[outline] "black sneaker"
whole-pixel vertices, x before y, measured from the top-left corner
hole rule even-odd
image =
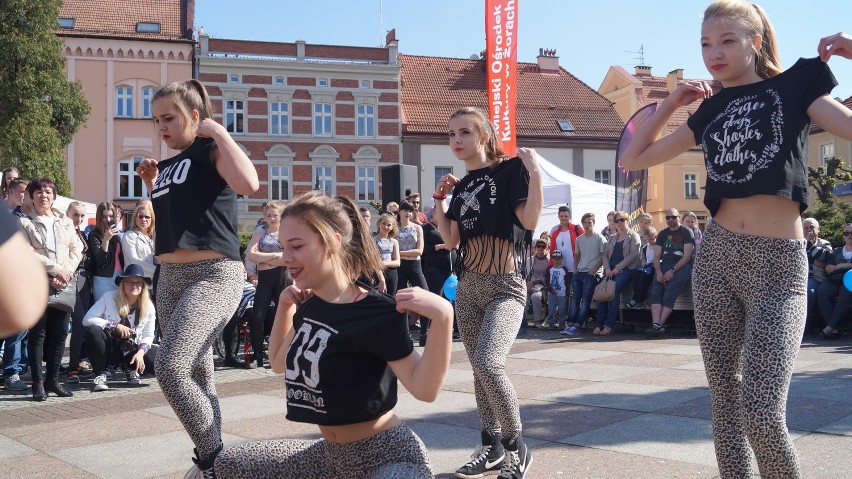
[[[498,433],[493,435],[487,431],[482,431],[482,445],[472,455],[471,460],[455,472],[455,477],[465,479],[480,478],[486,475],[495,475],[500,473],[501,468],[505,461],[505,453],[504,448],[501,442],[501,437]]]
[[[506,455],[504,464],[497,479],[523,479],[529,468],[532,462],[531,454],[528,448],[520,437],[503,438],[503,443]]]
[[[653,338],[657,338],[667,333],[667,329],[663,326],[653,322],[652,326],[646,329],[645,332],[646,337],[650,339]]]

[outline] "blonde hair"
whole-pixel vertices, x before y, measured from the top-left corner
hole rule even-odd
[[[384,213],[379,216],[378,222],[377,220],[377,225],[381,224],[382,221],[387,221],[391,224],[392,228],[388,235],[389,238],[396,238],[398,231],[398,226],[396,218],[394,214],[388,213]]]
[[[264,203],[263,207],[264,217],[267,209],[273,209],[280,214],[284,210],[286,205],[284,201],[273,200],[272,201],[268,201]]]
[[[705,9],[702,24],[710,19],[716,19],[736,25],[747,32],[749,40],[753,40],[759,34],[762,38],[761,46],[755,53],[755,72],[762,79],[773,77],[781,73],[780,59],[777,46],[777,40],[774,29],[764,10],[757,4],[741,0],[716,0]]]
[[[644,236],[654,236],[658,234],[657,230],[654,227],[650,226],[648,228],[644,230],[643,235]]]
[[[487,140],[485,144],[485,151],[487,160],[496,164],[508,158],[503,149],[502,143],[497,134],[494,126],[482,110],[474,107],[465,107],[456,111],[451,115],[450,120],[463,116],[472,116],[476,118],[475,124],[480,137],[487,136]]]
[[[131,278],[140,278],[143,283],[142,290],[136,302],[137,312],[136,319],[134,326],[138,324],[139,318],[147,316],[147,309],[150,302],[150,296],[147,282],[143,278],[136,276],[131,276],[123,279],[119,282],[119,286],[115,291],[115,300],[118,312],[121,317],[129,317],[131,304],[126,295],[123,288],[124,282]]]
[[[193,79],[194,80],[176,81],[168,84],[158,90],[152,98],[152,102],[162,98],[170,100],[179,111],[183,121],[183,126],[192,124],[192,110],[198,111],[199,115],[199,122],[207,118],[212,118],[214,110],[208,94],[202,83]]]
[[[383,273],[383,265],[368,226],[355,205],[349,198],[342,196],[330,197],[319,191],[311,191],[298,196],[284,209],[281,218],[293,217],[299,218],[318,234],[327,252],[331,253],[333,259],[337,260],[339,268],[354,285],[358,277],[376,278]],[[340,245],[334,242],[335,233],[340,235]]]
[[[73,208],[82,210],[85,214],[86,209],[84,204],[82,202],[78,201],[73,201],[71,202],[70,202],[67,209],[66,208],[66,212],[71,210]]]
[[[131,230],[138,231],[152,238],[155,238],[155,216],[152,204],[150,200],[140,200],[137,204],[133,211],[133,214]],[[151,216],[150,223],[150,227],[147,233],[141,230],[136,223],[138,213],[144,210]]]

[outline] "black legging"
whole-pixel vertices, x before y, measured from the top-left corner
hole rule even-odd
[[[398,268],[387,268],[384,272],[384,277],[386,285],[388,295],[394,296],[398,288],[398,274],[397,272]]]
[[[409,285],[412,287],[418,286],[425,290],[429,289],[426,279],[423,273],[420,259],[414,260],[401,259],[400,266],[397,270],[398,285],[397,289],[406,289]],[[427,331],[428,325],[421,324],[421,335]]]
[[[38,322],[30,329],[28,342],[27,346],[33,383],[45,381],[45,376],[42,372],[41,365],[43,359],[47,363],[46,376],[49,381],[58,382],[58,375],[64,349],[71,314],[58,309],[48,307]]]
[[[428,286],[429,291],[437,295],[441,296],[441,291],[444,283],[451,273],[449,260],[441,261],[439,265],[427,263],[424,263],[423,268],[424,273]],[[428,331],[430,320],[424,317],[421,317],[421,330],[425,332]]]
[[[86,328],[86,338],[89,355],[95,376],[102,374],[107,365],[123,365],[131,369],[130,361],[134,355],[124,355],[119,346],[119,341],[114,338],[100,327],[95,324]],[[144,354],[145,372],[153,374],[155,373],[154,365],[157,345],[154,345]]]
[[[254,358],[259,366],[262,366],[263,356],[263,345],[265,329],[265,322],[267,307],[273,301],[277,307],[279,296],[284,288],[284,267],[275,267],[271,269],[258,271],[258,282],[256,288],[254,300],[254,306],[251,313],[251,321],[250,326],[252,347],[254,351]]]
[[[77,272],[77,279],[78,291],[74,310],[71,316],[71,337],[69,347],[69,371],[78,370],[81,357],[85,357],[83,353],[84,340],[86,332],[86,328],[82,324],[83,317],[91,305],[92,290],[88,273]]]

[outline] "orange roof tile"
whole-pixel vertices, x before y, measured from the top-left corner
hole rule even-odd
[[[191,41],[194,11],[194,0],[97,0],[65,0],[60,9],[59,18],[71,18],[75,20],[73,29],[59,28],[56,33],[61,36],[87,36],[129,38],[155,40],[178,40]],[[151,22],[160,24],[160,31],[156,33],[136,32],[138,22]]]
[[[562,68],[556,73],[541,73],[535,63],[518,63],[518,90],[516,124],[518,137],[595,139],[617,140],[624,124],[608,100]],[[406,134],[446,134],[447,120],[455,110],[468,106],[486,107],[486,74],[483,60],[474,60],[401,54],[401,97],[404,130]],[[561,132],[556,120],[568,119],[574,127],[575,132]]]

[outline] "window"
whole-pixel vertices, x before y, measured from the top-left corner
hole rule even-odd
[[[59,18],[59,27],[63,29],[73,29],[75,26],[75,18]]]
[[[229,100],[225,102],[225,110],[224,114],[226,130],[230,133],[244,133],[244,102],[237,100]]]
[[[286,165],[270,165],[269,170],[270,198],[274,200],[290,200],[290,168]]]
[[[436,166],[434,172],[434,181],[435,187],[436,189],[441,177],[448,174],[452,174],[452,167],[440,166]]]
[[[156,90],[154,87],[144,87],[142,90],[142,118],[152,118],[151,101],[152,103],[153,96]]]
[[[116,89],[116,117],[125,118],[131,118],[133,115],[133,88],[126,86],[118,86]]]
[[[820,145],[820,150],[821,166],[825,166],[827,164],[828,160],[834,157],[834,143],[828,143]]]
[[[269,126],[271,135],[289,135],[289,104],[285,102],[272,102],[270,105],[270,112],[269,116],[270,122]]]
[[[140,33],[160,33],[160,23],[156,22],[138,22],[136,25],[136,31]]]
[[[360,88],[364,89],[368,89],[371,88],[371,81],[369,80],[361,80],[360,83]]]
[[[329,85],[329,80],[326,78],[319,78],[317,81],[317,86],[322,87],[328,87]]]
[[[313,117],[314,121],[314,136],[332,136],[332,105],[328,103],[318,103],[314,105],[314,113]]]
[[[594,181],[599,182],[597,183],[607,184],[607,185],[611,184],[611,170],[595,170],[595,176]]]
[[[378,199],[377,171],[377,167],[371,166],[358,166],[356,173],[356,199],[359,201],[369,201]]]
[[[564,120],[557,120],[557,123],[559,128],[561,132],[571,132],[575,131],[575,130],[571,122],[568,120],[562,119]]]
[[[118,197],[130,199],[138,199],[147,195],[141,178],[135,172],[136,168],[143,160],[143,156],[135,156],[128,160],[123,160],[118,163]]]
[[[684,188],[685,198],[690,199],[698,199],[697,188],[697,174],[684,174]]]
[[[314,189],[321,191],[330,196],[334,194],[333,175],[334,168],[331,166],[314,166],[314,176],[315,180]]]
[[[229,74],[228,81],[230,83],[240,83],[240,75],[236,74],[231,74],[230,76]]]
[[[274,84],[281,85],[285,84],[285,77],[282,76],[278,76],[274,78]]]
[[[356,113],[356,124],[357,126],[356,133],[358,137],[375,137],[375,106],[373,105],[362,104],[357,106]]]

